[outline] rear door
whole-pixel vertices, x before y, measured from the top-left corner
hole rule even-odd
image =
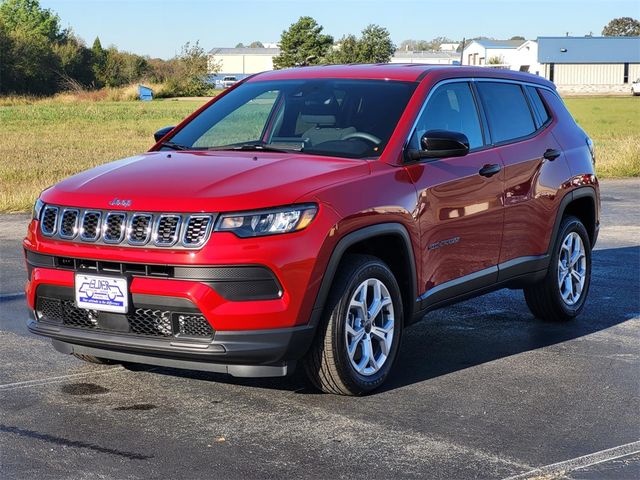
[[[559,184],[569,176],[560,146],[554,137],[551,126],[552,120],[535,87],[509,82],[477,81],[477,87],[487,119],[492,141],[496,145],[504,165],[505,205],[504,232],[499,263],[504,264],[505,275],[509,276],[508,267],[520,263],[528,268],[536,268],[534,257],[546,254],[555,211]]]
[[[422,161],[407,165],[406,168],[417,188],[418,200],[416,215],[420,226],[422,255],[420,292],[426,308],[441,301],[493,283],[496,279],[503,224],[503,180],[502,163],[497,151],[486,146],[478,105],[471,84],[466,81],[455,81],[438,86],[432,91],[418,120],[409,142],[409,148],[417,149],[422,135],[429,130],[445,130],[463,133],[469,138],[471,152],[465,156]],[[480,172],[486,172],[488,166],[493,166],[494,175],[484,177]]]

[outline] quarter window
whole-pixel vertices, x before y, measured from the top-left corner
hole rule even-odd
[[[478,82],[478,88],[488,121],[493,143],[498,143],[512,140],[532,134],[536,129],[531,111],[522,89],[519,85],[510,83]]]
[[[537,89],[533,87],[526,87],[534,110],[539,119],[540,125],[544,125],[548,121],[550,117],[546,108],[540,97],[540,95]]]
[[[469,84],[464,82],[441,85],[431,96],[417,124],[416,129],[410,143],[411,148],[419,150],[419,141],[423,134],[430,130],[443,130],[462,133],[466,135],[471,149],[481,147],[483,143],[482,131],[475,102]]]

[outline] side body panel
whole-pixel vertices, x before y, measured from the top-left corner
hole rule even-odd
[[[533,138],[497,148],[505,165],[505,220],[503,241],[499,264],[519,257],[544,255],[547,251],[558,207],[563,195],[563,185],[570,174],[563,155],[552,161],[542,158],[546,149],[561,149],[551,131],[558,123],[554,122]]]

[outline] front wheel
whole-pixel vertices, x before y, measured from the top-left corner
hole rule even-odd
[[[546,277],[540,282],[524,289],[525,299],[532,313],[538,318],[550,321],[566,321],[574,318],[581,312],[584,307],[590,285],[591,275],[591,250],[590,239],[584,226],[578,218],[571,216],[566,216],[562,221]]]
[[[312,383],[323,392],[345,395],[362,395],[380,386],[388,376],[397,355],[403,327],[403,310],[400,292],[396,279],[386,264],[375,257],[366,255],[349,255],[343,261],[337,274],[325,308],[325,313],[313,344],[304,361],[305,370]]]

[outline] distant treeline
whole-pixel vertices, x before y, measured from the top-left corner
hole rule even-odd
[[[210,88],[206,81],[207,71],[207,56],[198,43],[183,45],[181,54],[170,60],[156,59],[118,50],[115,46],[104,48],[97,37],[90,48],[69,29],[61,29],[59,16],[47,9],[41,8],[38,0],[2,0],[0,4],[0,95],[13,94],[50,95],[61,91],[95,89],[106,87],[119,87],[143,80],[163,84],[176,95],[202,95]]]

